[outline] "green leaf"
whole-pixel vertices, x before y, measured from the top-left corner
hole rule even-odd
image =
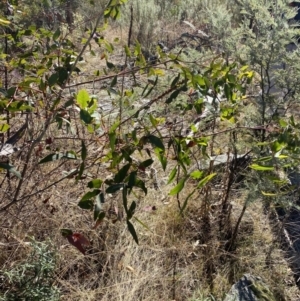
[[[168,98],[165,102],[168,104],[169,104],[174,100],[175,100],[180,93],[181,91],[182,90],[178,89],[174,91]]]
[[[270,171],[274,170],[274,166],[264,166],[256,164],[251,164],[250,167],[251,168],[255,170],[264,171]]]
[[[62,236],[66,237],[72,235],[73,233],[73,231],[69,229],[61,229],[60,231]]]
[[[78,204],[78,206],[82,209],[88,210],[92,210],[94,206],[94,201],[89,199],[87,200],[80,200]]]
[[[145,194],[146,196],[147,194],[147,189],[145,185],[145,182],[138,178],[135,178],[135,182],[134,186],[139,188],[142,189]]]
[[[110,87],[114,87],[117,83],[117,76],[115,76],[112,81],[110,85]]]
[[[71,152],[64,153],[56,153],[50,154],[45,157],[38,162],[38,164],[40,164],[50,162],[56,161],[62,159],[77,159],[76,154],[75,154],[72,152]]]
[[[153,116],[150,112],[149,117],[150,121],[154,128],[156,128],[159,123],[159,121],[154,117]]]
[[[53,35],[53,39],[54,41],[57,40],[61,33],[59,28],[57,28],[57,29]]]
[[[105,212],[101,211],[101,213],[100,211],[95,221],[102,221],[105,217]]]
[[[161,150],[157,148],[156,147],[155,151],[164,171],[166,170],[167,163],[167,159],[163,152],[161,152]]]
[[[203,171],[197,170],[195,171],[194,171],[189,175],[194,179],[200,179],[203,175]]]
[[[116,134],[115,132],[111,132],[108,134],[109,138],[110,145],[112,152],[114,152],[116,139]]]
[[[171,87],[175,87],[178,82],[180,78],[180,72],[173,80],[171,84]]]
[[[80,165],[80,167],[77,177],[76,175],[76,180],[80,180],[83,174],[85,167],[85,165],[83,161]]]
[[[144,169],[152,165],[154,161],[153,159],[148,159],[144,161],[139,164],[138,168],[140,169]]]
[[[2,25],[6,26],[10,24],[10,21],[8,20],[6,20],[2,18],[0,18],[0,25]]]
[[[147,91],[147,93],[145,89],[142,94],[144,97],[145,98],[149,95],[157,84],[158,82],[158,76],[156,76],[155,82],[154,80],[152,87]],[[146,92],[145,95],[144,96],[144,92]]]
[[[129,57],[131,57],[131,53],[129,48],[126,44],[124,47],[126,56]]]
[[[123,181],[127,175],[128,172],[131,166],[131,164],[129,163],[125,165],[124,165],[115,176],[114,178],[114,182],[118,183],[123,182]]]
[[[187,91],[187,87],[188,86],[184,85],[182,86],[178,89],[173,92],[166,101],[167,104],[171,103],[174,99],[175,100],[180,93],[180,92],[185,91]]]
[[[148,135],[147,138],[148,141],[154,146],[162,151],[166,150],[165,149],[164,145],[161,139],[153,135]]]
[[[106,189],[106,193],[114,193],[120,191],[124,186],[124,184],[114,184],[110,186]]]
[[[119,126],[120,125],[120,121],[118,120],[116,120],[109,130],[109,133],[114,133]]]
[[[186,177],[182,179],[181,179],[175,187],[170,191],[169,195],[175,195],[179,193],[180,193],[180,192],[184,187],[185,183],[187,179],[187,177]]]
[[[197,188],[201,188],[205,186],[210,180],[216,176],[216,173],[213,173],[207,176],[198,183]]]
[[[270,193],[262,191],[260,192],[265,196],[273,196],[271,197],[275,196],[274,197],[279,195],[276,193]]]
[[[137,176],[137,171],[132,171],[129,175],[128,180],[128,184],[127,184],[129,188],[130,188],[134,187],[136,182]]]
[[[135,230],[133,225],[132,225],[130,221],[127,221],[127,223],[128,229],[133,238],[138,245],[139,243],[138,238]]]
[[[88,182],[88,185],[86,185],[90,188],[101,188],[103,181],[100,179],[93,179],[92,181]]]
[[[104,196],[103,192],[99,192],[101,193],[97,195],[95,199],[94,210],[94,220],[95,222],[98,218],[99,220],[99,215],[101,214],[102,208],[103,207],[102,204],[104,204]]]
[[[65,81],[68,77],[68,70],[67,68],[63,68],[63,67],[59,69],[58,74],[58,79],[57,83],[61,85],[64,84]]]
[[[90,191],[85,194],[81,199],[80,202],[83,201],[89,200],[90,199],[98,195],[101,191],[102,190],[96,189],[92,190],[94,191]]]
[[[111,69],[115,67],[116,66],[112,63],[108,61],[106,61],[106,64],[109,69]]]
[[[57,73],[55,73],[51,75],[48,80],[48,83],[50,87],[54,86],[58,81],[59,77],[59,74]]]
[[[170,184],[174,179],[177,173],[177,165],[171,172],[169,176],[169,178],[167,184]]]
[[[79,91],[76,98],[77,103],[80,108],[83,109],[87,108],[88,104],[90,99],[88,91],[84,89],[83,89]]]
[[[227,83],[225,83],[224,88],[224,92],[227,99],[227,100],[231,101],[232,99],[232,91],[230,87]]]
[[[6,123],[4,124],[0,124],[0,132],[3,133],[7,132],[7,131],[10,127],[10,125]]]
[[[77,159],[76,153],[73,151],[67,151],[64,155],[64,157],[62,158],[67,159]]]
[[[83,162],[86,158],[87,156],[87,149],[83,140],[81,140],[81,157]]]
[[[93,118],[88,111],[87,111],[83,109],[81,109],[80,112],[80,118],[85,124],[89,124],[92,123],[93,119]]]
[[[9,164],[4,163],[0,163],[0,168],[5,169],[14,174],[19,178],[21,179],[22,178],[20,173],[14,168],[15,167]]]
[[[136,203],[137,202],[133,201],[130,206],[127,212],[127,220],[130,220],[132,217],[135,211],[136,207]]]

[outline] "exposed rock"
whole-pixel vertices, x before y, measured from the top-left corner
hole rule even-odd
[[[222,154],[215,156],[210,157],[210,159],[206,159],[206,158],[200,161],[199,161],[195,164],[189,169],[189,172],[191,172],[198,169],[203,170],[207,170],[211,165],[211,161],[213,166],[214,167],[227,164],[228,162],[232,162],[236,159],[241,165],[245,165],[246,162],[250,163],[251,158],[248,153],[244,154],[237,154],[229,153],[227,154]]]
[[[276,301],[276,300],[273,294],[262,280],[261,278],[249,274],[245,274],[237,283],[233,285],[230,291],[224,301]]]

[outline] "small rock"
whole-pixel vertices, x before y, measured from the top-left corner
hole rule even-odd
[[[273,294],[262,280],[260,277],[256,277],[249,274],[245,274],[238,282],[234,284],[224,300],[225,301],[276,301],[276,300]]]

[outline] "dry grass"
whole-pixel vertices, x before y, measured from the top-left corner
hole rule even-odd
[[[256,200],[247,210],[239,229],[236,247],[230,253],[225,247],[226,241],[220,234],[218,214],[220,199],[225,193],[222,185],[210,186],[211,192],[208,196],[209,206],[208,213],[204,213],[205,191],[201,191],[191,199],[184,217],[180,216],[177,199],[168,195],[171,185],[166,185],[168,174],[174,166],[171,160],[166,172],[163,172],[157,159],[153,164],[158,182],[158,189],[153,188],[153,180],[147,175],[143,175],[150,187],[146,196],[140,193],[130,195],[130,200],[137,200],[137,207],[135,215],[147,228],[143,226],[137,221],[132,220],[139,236],[140,245],[136,245],[126,227],[124,220],[114,222],[115,215],[112,211],[97,229],[93,229],[92,214],[79,208],[76,204],[87,190],[86,185],[91,178],[98,177],[104,179],[112,173],[103,162],[98,161],[87,170],[92,175],[77,182],[73,179],[66,179],[43,191],[45,187],[62,177],[64,171],[69,171],[78,165],[78,161],[37,165],[38,160],[48,153],[45,149],[40,153],[35,152],[30,162],[30,169],[19,197],[30,195],[1,214],[0,255],[0,266],[3,271],[24,259],[29,251],[26,243],[33,235],[37,241],[43,241],[49,238],[57,250],[59,258],[57,266],[55,284],[61,289],[62,295],[61,300],[100,300],[104,301],[155,300],[173,300],[180,301],[191,300],[212,294],[217,300],[221,300],[229,290],[232,284],[245,273],[261,276],[277,295],[279,300],[296,300],[298,292],[293,283],[292,274],[271,228],[261,200]],[[56,149],[80,151],[80,139],[87,136],[78,119],[74,119],[77,137],[63,131],[59,132],[53,125],[47,134],[50,137],[63,136],[70,139],[55,139],[50,148]],[[60,234],[61,228],[69,228],[86,236],[92,242],[85,256],[67,242]],[[247,193],[246,187],[238,187],[228,195],[232,206],[231,225],[235,225],[241,212]],[[14,177],[9,181],[1,174],[3,194],[2,205],[8,202],[16,188],[17,181]],[[103,156],[102,145],[108,141],[98,140],[95,133],[88,149],[91,160]],[[121,195],[106,195],[106,209],[122,208]],[[91,73],[99,68],[103,62],[96,57],[92,58],[87,54],[86,60],[89,64],[83,67]],[[221,149],[228,136],[224,136],[214,141],[213,150]],[[190,181],[180,197],[181,205],[194,185]],[[11,159],[19,169],[25,164],[22,154]],[[113,40],[117,33],[108,31],[107,35]],[[156,210],[146,210],[147,206],[155,206]],[[92,88],[102,96],[98,86]],[[32,123],[32,129],[37,131],[37,124]],[[107,129],[112,121],[108,118]],[[139,154],[133,154],[139,159]],[[187,116],[192,120],[193,116]]]

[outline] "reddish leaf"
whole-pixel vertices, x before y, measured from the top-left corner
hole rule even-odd
[[[85,255],[85,249],[83,247],[84,245],[89,247],[90,243],[82,234],[78,233],[74,233],[65,237],[67,238],[69,243],[77,248],[81,253]]]
[[[187,144],[187,147],[192,147],[196,145],[196,143],[195,142],[191,140],[191,142],[190,140]]]
[[[139,165],[138,169],[144,172],[145,172],[146,169],[144,168],[146,167],[140,166]]]
[[[95,224],[92,228],[92,229],[96,229],[103,221],[103,219],[101,220],[97,219],[97,220]]]
[[[41,201],[45,204],[48,202],[51,197],[46,198],[45,200]]]
[[[45,143],[46,141],[46,145],[47,143],[48,145],[53,143],[53,140],[50,136],[49,138],[46,138]]]

